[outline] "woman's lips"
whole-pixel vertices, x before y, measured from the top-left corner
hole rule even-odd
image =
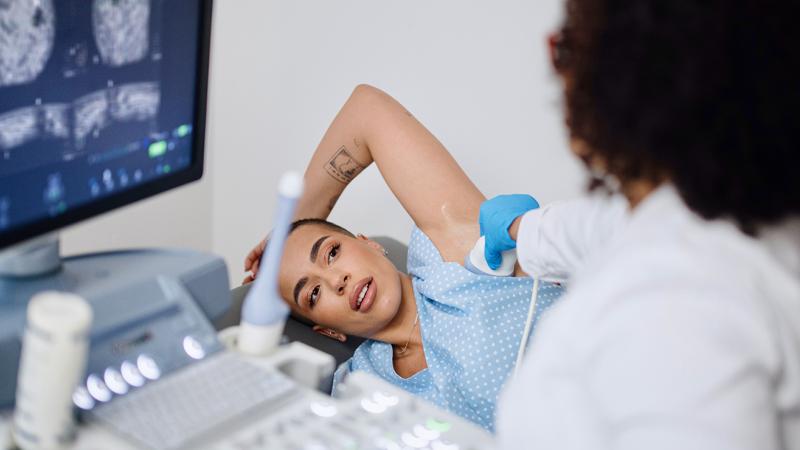
[[[359,312],[366,313],[370,309],[374,302],[376,296],[376,292],[377,288],[374,278],[371,282],[359,308],[358,309]]]
[[[354,286],[349,299],[349,305],[352,310],[357,311],[363,306],[363,302],[366,298],[366,293],[361,305],[359,306],[359,298],[361,293],[365,286],[369,284],[373,281],[372,277],[366,277],[360,281]]]

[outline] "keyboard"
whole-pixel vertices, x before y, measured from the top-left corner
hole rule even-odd
[[[95,420],[143,446],[155,449],[177,449],[191,447],[222,426],[244,418],[248,412],[280,409],[281,405],[299,395],[300,391],[296,384],[281,373],[264,369],[231,352],[219,352],[162,379],[87,412],[89,420]]]
[[[355,372],[348,375],[344,382],[337,390],[338,396],[333,398],[317,392],[307,391],[303,397],[284,406],[280,412],[266,416],[261,420],[228,433],[207,448],[215,450],[406,450],[410,449],[429,450],[492,450],[495,446],[492,435],[477,425],[416,397],[372,375],[362,372]]]

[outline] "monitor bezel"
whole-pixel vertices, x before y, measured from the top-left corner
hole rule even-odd
[[[6,248],[42,235],[48,234],[70,225],[102,214],[175,188],[198,180],[202,177],[204,169],[205,138],[211,38],[212,4],[214,0],[199,0],[201,4],[197,56],[197,64],[193,129],[192,162],[189,167],[141,185],[75,208],[53,217],[47,217],[0,233],[0,251]]]

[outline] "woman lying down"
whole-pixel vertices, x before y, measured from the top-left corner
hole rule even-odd
[[[478,215],[483,196],[439,141],[393,98],[370,86],[358,86],[325,133],[305,172],[305,191],[297,206],[296,220],[288,237],[279,277],[281,294],[293,311],[316,324],[314,331],[344,342],[349,334],[368,338],[334,374],[334,388],[349,373],[362,369],[493,431],[499,391],[514,368],[528,315],[535,280],[525,277],[496,277],[472,274],[462,266],[466,256],[479,237]],[[343,190],[358,174],[375,161],[388,186],[416,224],[410,239],[406,274],[398,270],[386,256],[380,244],[325,221]],[[557,299],[563,289],[555,283],[538,283],[536,312],[532,322]],[[255,275],[264,245],[263,240],[247,257],[244,267]],[[514,275],[523,275],[518,267]]]

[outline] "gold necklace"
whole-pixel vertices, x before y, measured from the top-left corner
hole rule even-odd
[[[419,315],[419,313],[417,312],[414,323],[410,332],[408,336],[408,338],[405,344],[402,349],[398,350],[395,350],[395,355],[400,356],[404,355],[407,350],[410,343],[411,337],[418,323]]]

